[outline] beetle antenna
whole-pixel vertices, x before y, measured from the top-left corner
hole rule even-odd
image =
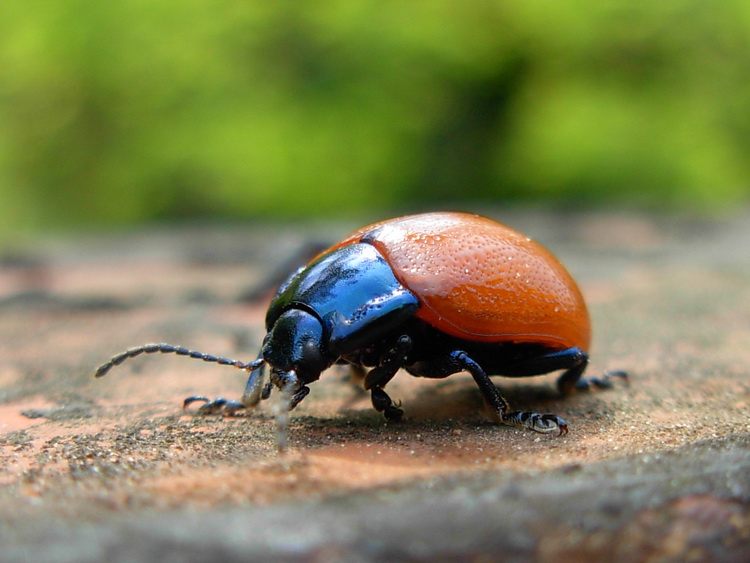
[[[114,356],[107,362],[98,367],[95,373],[95,377],[99,378],[105,375],[114,367],[119,365],[128,359],[136,357],[142,354],[159,353],[171,353],[222,365],[230,365],[242,370],[250,372],[260,367],[265,361],[261,358],[257,359],[249,363],[227,358],[215,356],[198,351],[188,349],[184,347],[172,345],[165,343],[151,343],[132,348]]]

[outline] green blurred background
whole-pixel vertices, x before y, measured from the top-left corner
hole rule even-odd
[[[720,209],[748,201],[750,184],[750,1],[603,1],[279,0],[272,2],[231,0],[9,0],[0,5],[0,241],[43,229],[124,224],[189,217],[212,218],[290,217],[367,209],[456,207],[473,202],[543,202],[570,206],[623,205],[651,208]]]

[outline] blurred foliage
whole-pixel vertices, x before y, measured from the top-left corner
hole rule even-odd
[[[606,203],[697,208],[746,202],[750,188],[750,3],[743,0],[590,2],[575,0],[422,1],[279,0],[275,2],[204,0],[23,0],[0,5],[0,237],[39,227],[191,216],[286,216],[397,205],[432,207],[468,200],[501,201],[539,199],[570,205]]]

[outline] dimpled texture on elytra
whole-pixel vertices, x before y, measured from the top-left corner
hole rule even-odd
[[[351,243],[364,237],[381,252],[402,284],[417,295],[423,305],[416,315],[443,332],[463,339],[497,342],[501,341],[538,343],[560,349],[576,346],[586,351],[590,342],[590,327],[588,313],[581,294],[574,280],[551,253],[524,235],[486,218],[462,213],[433,213],[404,217],[364,227],[340,243]]]

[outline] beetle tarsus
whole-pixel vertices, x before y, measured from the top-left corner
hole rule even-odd
[[[197,415],[203,415],[222,414],[226,416],[235,416],[238,411],[246,409],[245,405],[238,401],[219,398],[212,400],[203,396],[193,396],[186,398],[183,402],[183,409],[185,409],[191,404],[195,402],[205,402],[196,412]]]
[[[195,402],[203,402],[207,404],[211,402],[210,398],[203,396],[199,396],[191,396],[184,399],[183,404],[183,410],[187,409],[188,406]]]
[[[212,401],[208,402],[203,405],[198,409],[197,414],[202,415],[209,415],[223,413],[229,400],[222,398],[217,398]]]
[[[380,387],[374,387],[370,389],[373,407],[379,412],[382,412],[384,416],[388,421],[395,422],[399,421],[403,418],[404,411],[395,404],[393,402],[389,395]]]
[[[289,404],[289,410],[291,411],[310,393],[310,389],[306,386],[302,386],[292,397]]]
[[[517,412],[506,413],[502,415],[502,419],[503,423],[511,425],[526,428],[541,433],[551,433],[558,432],[558,437],[568,433],[568,427],[564,419],[552,414],[542,414],[526,411],[515,411]]]
[[[224,407],[223,414],[226,416],[236,416],[239,411],[244,411],[248,408],[241,402],[237,401],[227,401]]]
[[[611,389],[614,385],[612,381],[613,378],[618,378],[623,380],[627,385],[629,382],[629,377],[627,372],[619,370],[606,372],[600,377],[592,377],[580,378],[575,385],[575,390],[580,391],[586,391],[594,389]]]
[[[558,378],[557,385],[560,392],[564,395],[569,395],[578,391],[586,391],[594,389],[609,389],[613,387],[612,378],[619,378],[628,383],[628,372],[618,370],[606,372],[601,377],[581,377],[588,363],[588,355],[574,347],[542,358],[542,360],[553,358],[561,360],[560,364],[556,366],[550,363],[549,367],[567,368],[565,372]]]
[[[388,422],[399,422],[402,420],[404,413],[403,409],[393,405],[392,405],[385,408],[383,412],[384,416]]]

